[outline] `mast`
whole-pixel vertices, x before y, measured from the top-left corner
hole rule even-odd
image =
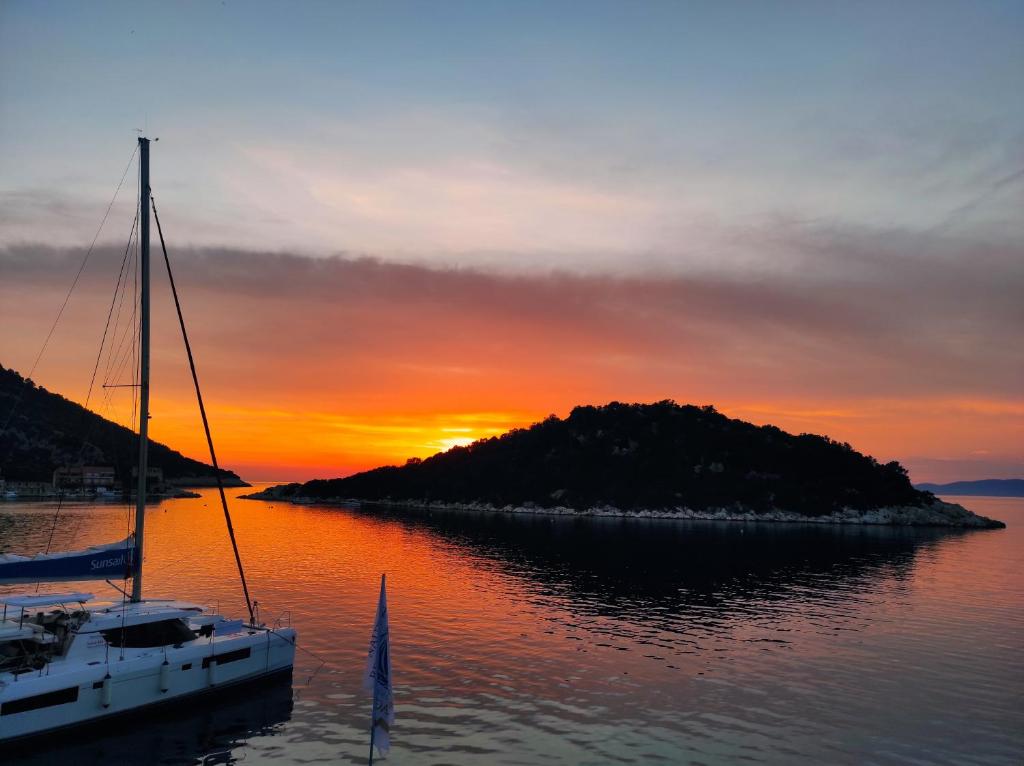
[[[139,602],[142,598],[142,569],[145,511],[147,488],[148,458],[148,432],[150,381],[150,234],[149,230],[150,218],[149,150],[150,142],[148,138],[139,137],[140,167],[140,259],[141,263],[140,346],[139,446],[137,491],[135,521],[135,550],[133,564],[133,578],[131,602]]]

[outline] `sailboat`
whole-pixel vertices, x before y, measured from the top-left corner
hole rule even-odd
[[[185,341],[223,506],[249,613],[248,619],[231,619],[193,602],[143,598],[143,552],[147,486],[150,367],[150,230],[149,138],[139,137],[140,332],[139,337],[139,447],[134,532],[124,540],[83,550],[31,556],[0,555],[0,583],[132,579],[132,589],[119,600],[99,603],[91,592],[34,592],[0,595],[0,743],[134,712],[228,687],[291,673],[298,638],[293,627],[260,623],[246,584],[186,334]]]

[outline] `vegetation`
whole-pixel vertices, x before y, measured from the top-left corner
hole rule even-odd
[[[686,507],[696,510],[737,507],[758,511],[777,509],[813,516],[845,508],[866,510],[888,506],[917,506],[930,504],[935,497],[912,487],[905,469],[896,462],[883,464],[854,450],[850,445],[812,434],[791,435],[772,425],[758,426],[720,414],[712,407],[680,406],[670,400],[651,404],[613,404],[576,407],[565,420],[553,416],[532,426],[396,467],[384,467],[342,478],[276,487],[273,493],[277,497],[351,498],[367,500],[423,501],[545,507],[562,506],[581,509],[607,504],[623,509],[652,509]]]
[[[0,432],[0,476],[9,480],[50,482],[54,470],[60,466],[81,464],[113,466],[118,476],[123,479],[131,476],[138,449],[137,434],[39,386],[15,372],[0,366],[0,429],[13,411],[8,428]],[[214,477],[214,467],[185,456],[160,443],[150,442],[150,466],[162,469],[166,480]],[[221,469],[221,476],[232,483],[242,483],[235,473]]]

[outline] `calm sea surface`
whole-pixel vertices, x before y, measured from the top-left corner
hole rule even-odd
[[[1024,763],[1024,499],[956,498],[970,509],[1005,520],[1006,530],[964,532],[816,526],[399,513],[238,500],[233,503],[235,525],[252,589],[266,620],[289,611],[306,652],[298,655],[294,681],[193,705],[93,735],[77,732],[34,747],[25,762],[70,764],[191,763],[366,763],[369,701],[359,688],[381,572],[387,572],[397,716],[388,762],[398,764],[1014,764]],[[146,595],[187,598],[242,616],[244,608],[215,491],[204,491],[201,499],[161,501],[147,512]],[[72,504],[62,510],[54,548],[111,542],[127,532],[124,506]],[[34,552],[46,544],[55,504],[0,502],[0,552]],[[115,594],[102,582],[84,586],[106,599]]]

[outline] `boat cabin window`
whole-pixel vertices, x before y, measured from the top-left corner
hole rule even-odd
[[[50,648],[31,640],[14,640],[0,642],[0,673],[10,672],[16,674],[32,670],[38,670],[45,666],[50,656]]]
[[[123,646],[127,648],[148,648],[182,643],[194,640],[197,636],[182,619],[171,619],[146,623],[102,631],[103,636],[109,645],[118,647]]]
[[[79,687],[76,686],[5,702],[0,705],[0,716],[10,715],[78,701]]]
[[[40,626],[47,632],[57,635],[59,639],[63,640],[67,635],[69,623],[72,619],[70,615],[62,609],[46,612],[39,612],[35,615],[25,620],[26,623],[33,623]]]

